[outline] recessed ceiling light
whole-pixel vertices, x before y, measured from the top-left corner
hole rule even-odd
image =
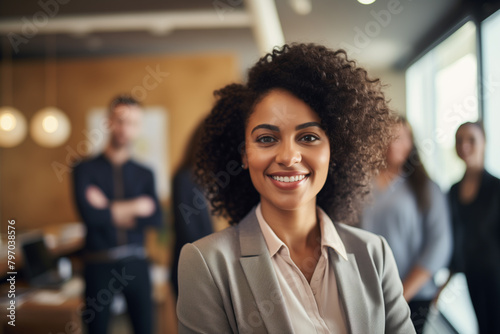
[[[312,4],[311,0],[289,0],[289,2],[292,8],[297,14],[302,15],[309,15],[312,9]]]
[[[356,0],[360,3],[364,5],[368,5],[373,3],[377,0]]]

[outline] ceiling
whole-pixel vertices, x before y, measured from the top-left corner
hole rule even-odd
[[[312,11],[306,15],[299,15],[292,8],[289,0],[275,0],[286,42],[304,41],[321,43],[333,48],[345,48],[351,56],[367,67],[382,69],[393,68],[400,69],[405,67],[411,59],[462,18],[472,0],[378,0],[372,5],[361,5],[355,0],[312,0]],[[101,32],[79,35],[63,33],[54,36],[58,57],[93,57],[107,55],[181,53],[230,51],[239,54],[242,68],[252,64],[259,55],[251,28],[247,27],[199,29],[177,29],[164,34],[155,34],[145,31]],[[45,2],[58,3],[56,18],[80,15],[93,16],[107,14],[179,11],[218,11],[217,5],[222,4],[233,11],[244,11],[243,0],[201,0],[179,1],[157,0],[45,0]],[[42,10],[38,1],[26,0],[8,1],[0,0],[0,22],[8,20],[33,20],[35,14]],[[14,58],[44,58],[47,52],[47,35],[36,34],[27,42],[19,45],[19,51],[14,54]]]

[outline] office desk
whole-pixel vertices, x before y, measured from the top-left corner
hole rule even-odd
[[[81,297],[84,285],[82,278],[74,278],[64,284],[61,288],[56,290],[32,289],[20,296],[17,302],[16,311],[15,327],[8,324],[9,319],[6,316],[1,322],[1,332],[7,334],[31,333],[58,334],[73,334],[82,333],[82,323],[80,313],[84,304],[83,300]],[[25,283],[19,282],[21,287],[26,287]]]
[[[33,235],[44,235],[47,246],[51,252],[55,257],[59,257],[71,254],[83,248],[85,240],[85,235],[86,231],[83,223],[64,223],[66,224],[53,225],[49,225],[40,229],[29,231],[20,232],[16,233],[16,238],[15,261],[16,271],[19,273],[23,266],[23,256],[21,247],[22,241]],[[1,240],[0,245],[0,276],[4,276],[7,271],[8,273],[7,250],[7,244],[6,240]]]
[[[31,333],[58,334],[65,333],[70,334],[82,333],[82,326],[80,312],[83,302],[83,298],[75,297],[70,299],[59,305],[51,305],[41,304],[31,301],[27,301],[20,306],[16,312],[16,326],[13,327],[4,322],[3,327],[3,333],[8,334]]]
[[[22,304],[16,306],[16,327],[7,325],[9,319],[5,316],[5,312],[0,312],[1,317],[0,324],[0,334],[17,333],[70,334],[85,333],[82,329],[81,310],[83,306],[83,280],[80,288],[65,288],[73,291],[60,303],[52,304],[41,301],[36,294],[44,290],[33,290],[32,294],[24,296]],[[167,271],[165,266],[153,265],[153,295],[156,317],[156,333],[176,332],[175,302],[165,275]],[[85,234],[84,226],[80,223],[71,223],[63,225],[48,226],[36,233],[44,233],[47,245],[54,256],[58,257],[75,253],[83,247]],[[155,244],[152,239],[156,239],[154,235],[150,235],[146,243],[152,246],[147,253],[158,256],[167,253],[165,249]],[[0,268],[3,274],[7,273],[6,242],[0,246]],[[22,271],[21,241],[17,238],[16,257],[16,270]],[[15,286],[20,287],[21,281],[17,281]]]

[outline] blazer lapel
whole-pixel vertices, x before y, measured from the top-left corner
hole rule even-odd
[[[351,253],[347,253],[348,261],[340,257],[333,249],[330,253],[333,263],[337,282],[337,286],[339,293],[339,298],[342,304],[346,318],[346,323],[351,333],[366,333],[370,332],[370,325],[368,322],[369,316],[369,311],[365,302],[364,289],[358,269],[355,256]]]
[[[241,255],[240,262],[254,298],[262,320],[266,328],[269,333],[293,333],[292,325],[287,312],[276,275],[274,271],[265,240],[260,229],[254,208],[238,225],[241,249]]]

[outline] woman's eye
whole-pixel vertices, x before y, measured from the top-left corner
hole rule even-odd
[[[267,136],[262,136],[257,139],[257,142],[266,144],[275,142],[276,141],[273,137]]]
[[[306,135],[301,138],[300,137],[300,141],[309,142],[313,142],[317,140],[319,140],[319,138],[313,135]]]

